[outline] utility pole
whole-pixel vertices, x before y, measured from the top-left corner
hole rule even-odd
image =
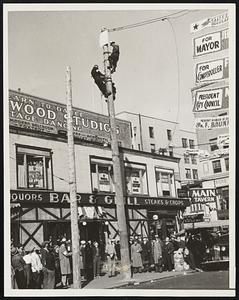
[[[71,74],[71,70],[69,66],[66,69],[66,87],[67,109],[67,121],[68,143],[69,167],[69,177],[70,199],[71,221],[71,236],[72,244],[73,278],[73,288],[77,289],[81,288],[80,259],[79,246],[79,239],[78,216],[78,212],[76,192],[76,180],[75,159],[74,138],[73,133],[72,114],[73,116],[72,103],[72,93]]]
[[[131,279],[131,269],[129,253],[129,249],[127,229],[126,218],[125,206],[125,202],[123,192],[123,186],[121,169],[118,142],[116,130],[115,111],[114,105],[112,83],[111,72],[109,66],[109,47],[107,43],[103,47],[104,64],[104,68],[106,79],[106,87],[108,92],[111,92],[111,95],[107,99],[108,110],[110,121],[111,146],[112,152],[113,171],[114,177],[115,196],[116,202],[117,219],[120,237],[121,255],[121,272],[123,276],[123,279]]]

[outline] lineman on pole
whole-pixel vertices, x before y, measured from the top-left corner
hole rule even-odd
[[[120,55],[119,49],[119,45],[117,45],[113,40],[110,44],[112,47],[113,48],[111,54],[110,54],[108,59],[109,59],[111,73],[115,72],[119,58],[119,53]]]
[[[126,216],[126,207],[125,198],[123,192],[123,181],[122,177],[120,157],[119,152],[118,140],[116,130],[115,112],[114,103],[114,95],[116,90],[113,91],[113,86],[111,76],[111,71],[109,59],[109,54],[108,29],[102,28],[100,36],[100,45],[103,49],[104,63],[104,67],[106,82],[106,86],[107,92],[111,93],[107,99],[108,110],[110,122],[111,146],[112,154],[112,158],[114,178],[115,195],[117,216],[117,220],[120,238],[121,254],[121,274],[123,278],[129,280],[131,277],[131,267],[129,253],[128,233],[127,229]]]

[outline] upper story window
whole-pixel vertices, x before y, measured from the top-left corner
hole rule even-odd
[[[196,169],[192,169],[193,177],[193,179],[197,180],[198,178],[198,170]]]
[[[187,143],[187,139],[186,138],[182,138],[182,146],[183,148],[187,148],[188,147]]]
[[[191,155],[191,160],[192,164],[197,164],[197,162],[196,155]]]
[[[184,163],[188,164],[189,162],[190,164],[189,155],[185,154],[184,154]]]
[[[149,136],[150,138],[154,138],[154,127],[151,127],[150,125],[149,130]]]
[[[150,144],[150,148],[152,153],[155,153],[155,144]]]
[[[137,127],[135,125],[133,128],[133,136],[136,137],[137,131]]]
[[[225,165],[226,171],[229,171],[229,158],[225,158]]]
[[[173,151],[173,147],[171,146],[170,145],[168,150],[169,152],[169,156],[173,157],[174,156]]]
[[[20,145],[16,147],[17,178],[17,188],[44,189],[53,189],[52,163],[51,150],[46,149],[29,147],[25,146],[20,146]]]
[[[172,141],[172,130],[167,129],[167,135],[168,141]]]
[[[101,159],[91,158],[91,162],[90,164],[92,183],[92,188],[94,192],[105,192],[112,193],[114,192],[113,175],[113,169],[112,162],[108,160]]]
[[[173,171],[156,168],[155,173],[156,171],[156,180],[158,196],[164,196],[175,197],[175,192],[174,175]]]
[[[189,147],[190,149],[194,149],[195,147],[194,140],[189,139]]]
[[[220,160],[216,160],[212,162],[213,169],[214,173],[218,173],[222,172],[221,165],[221,164]]]
[[[137,194],[146,195],[148,194],[147,175],[146,169],[146,165],[136,164],[138,163],[132,163],[126,162],[125,165],[125,171],[126,187],[127,193],[128,195]]]
[[[217,150],[218,149],[217,138],[214,138],[209,140],[210,146],[210,150],[213,151]]]
[[[191,179],[191,170],[186,168],[185,171],[186,173],[185,174],[187,179]]]

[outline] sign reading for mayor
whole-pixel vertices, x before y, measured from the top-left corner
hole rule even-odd
[[[227,58],[224,58],[220,59],[206,62],[200,63],[196,65],[196,83],[206,82],[211,81],[215,81],[223,79],[228,78],[229,74],[229,59]]]
[[[224,12],[224,13],[217,15],[213,17],[211,17],[204,19],[198,21],[191,24],[190,29],[191,33],[195,33],[209,27],[213,27],[225,24],[227,21],[228,23],[228,12]]]
[[[208,111],[215,110],[223,108],[228,108],[229,102],[228,95],[229,87],[222,87],[222,88],[207,90],[202,90],[196,91],[195,97],[195,101],[193,111],[195,112]]]
[[[228,29],[225,29],[225,30],[208,34],[194,39],[194,57],[210,53],[219,52],[217,51],[223,50],[228,48]]]
[[[14,91],[10,90],[9,93],[9,108],[10,126],[41,132],[57,134],[59,130],[67,132],[67,112],[66,105],[51,101]],[[81,109],[73,108],[73,124],[74,136],[84,140],[103,143],[110,140],[110,129],[109,118],[110,117]],[[123,147],[131,147],[131,135],[130,122],[118,119],[116,121],[118,139],[119,139]]]
[[[195,125],[196,129],[212,129],[227,128],[229,125],[229,116],[223,116],[219,117],[201,118],[196,118],[195,121]]]
[[[191,199],[191,203],[202,203],[215,202],[216,200],[216,190],[214,189],[190,189],[189,192],[189,196]]]

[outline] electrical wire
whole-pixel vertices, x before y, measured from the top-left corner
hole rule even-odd
[[[120,31],[134,28],[147,25],[150,24],[161,21],[164,21],[165,18],[168,18],[175,15],[180,14],[184,12],[190,13],[189,12],[191,11],[187,10],[183,10],[170,14],[160,17],[143,21],[132,24],[129,24],[127,25],[114,28],[107,30],[110,32]],[[182,16],[177,16],[180,17]],[[175,16],[174,18],[176,18]]]

